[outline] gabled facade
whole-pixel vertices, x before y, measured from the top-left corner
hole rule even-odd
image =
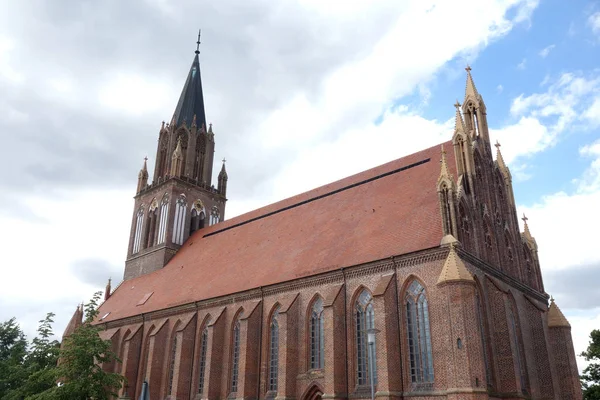
[[[223,220],[227,176],[223,166],[217,190],[200,182],[208,161],[190,151],[208,134],[177,113],[183,111],[196,107],[179,105],[172,123],[161,129],[153,185],[147,185],[146,167],[141,171],[124,282],[100,306],[102,336],[110,340],[123,363],[104,367],[126,375],[129,384],[121,390],[122,398],[137,398],[144,381],[148,381],[152,399],[371,399],[371,390],[378,399],[581,399],[569,323],[544,291],[536,244],[525,218],[524,233],[519,230],[510,172],[503,160],[498,144],[494,160],[487,124],[486,107],[468,68],[464,104],[456,104],[456,125],[447,142],[228,220]],[[218,223],[195,226],[189,218],[193,198],[220,211]],[[160,226],[165,193],[167,197],[165,243],[156,242],[162,231],[144,230],[143,226]],[[173,228],[183,214],[184,233],[179,237]],[[186,196],[185,208],[173,211],[182,192]],[[137,214],[143,216],[141,243],[138,239]],[[148,222],[147,210],[161,216]],[[190,96],[182,94],[181,104],[189,104]],[[212,165],[212,151],[202,153]],[[376,329],[374,342],[368,337]]]

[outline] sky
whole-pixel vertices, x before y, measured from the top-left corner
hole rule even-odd
[[[138,172],[147,154],[152,166],[160,125],[171,118],[194,55],[198,28],[202,28],[201,68],[208,122],[212,122],[216,141],[215,161],[226,157],[229,177],[226,219],[452,138],[455,102],[464,98],[466,65],[470,63],[477,88],[485,100],[492,140],[500,141],[502,153],[511,170],[519,215],[526,213],[531,232],[537,240],[545,287],[570,321],[577,354],[586,349],[590,330],[600,328],[600,259],[595,234],[600,221],[600,3],[592,1],[565,2],[560,0],[399,1],[243,0],[202,1],[132,0],[80,1],[0,0],[0,235],[3,257],[1,264],[0,322],[15,316],[27,334],[33,336],[39,320],[48,312],[56,313],[54,330],[60,335],[77,306],[113,278],[113,287],[122,279]]]

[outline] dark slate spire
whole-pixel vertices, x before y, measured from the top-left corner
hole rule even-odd
[[[188,127],[191,127],[195,114],[197,121],[197,125],[206,127],[206,121],[203,97],[203,93],[200,73],[199,56],[199,47],[196,48],[194,59],[189,72],[174,114],[174,121],[178,127],[185,122]],[[199,33],[197,45],[199,46],[200,42],[200,35]]]

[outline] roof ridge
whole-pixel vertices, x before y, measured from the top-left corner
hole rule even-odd
[[[429,162],[432,158],[427,158],[422,160],[394,170],[351,184],[342,187],[320,195],[301,201],[292,204],[284,207],[240,222],[215,231],[210,232],[203,235],[203,238],[212,236],[225,231],[274,215],[300,206],[353,188],[385,177],[391,175],[410,169]]]

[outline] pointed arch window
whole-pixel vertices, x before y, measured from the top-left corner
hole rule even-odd
[[[168,391],[169,395],[173,395],[173,385],[175,370],[175,363],[178,343],[177,339],[177,335],[174,331],[174,334],[171,351],[171,357],[169,371],[169,378]]]
[[[413,280],[407,288],[405,299],[407,330],[407,338],[409,350],[410,370],[411,381],[416,388],[429,388],[434,380],[434,375],[432,353],[429,318],[428,304],[424,288],[417,280]]]
[[[199,375],[198,394],[203,394],[204,392],[205,383],[206,361],[208,345],[208,326],[211,320],[208,318],[202,331],[201,338],[201,344],[199,364]]]
[[[186,220],[187,202],[185,196],[181,195],[177,200],[176,204],[175,215],[173,226],[173,243],[179,245],[183,244],[184,238],[184,229]]]
[[[205,217],[204,207],[201,201],[197,200],[194,204],[192,208],[191,214],[190,229],[190,236],[194,232],[204,227],[204,223]]]
[[[136,217],[136,221],[134,237],[132,254],[139,253],[141,246],[142,232],[144,219],[144,212],[143,208],[140,208],[137,213]]]
[[[157,240],[157,244],[161,244],[165,242],[166,238],[166,231],[168,219],[169,203],[169,199],[168,195],[165,195],[161,202],[158,233]]]
[[[209,225],[213,225],[219,222],[220,218],[220,214],[218,209],[217,206],[213,206],[211,210]]]
[[[277,392],[278,382],[278,371],[279,349],[279,325],[278,321],[279,311],[279,305],[273,313],[271,320],[270,328],[269,365],[269,391],[273,392]]]
[[[320,369],[324,368],[324,311],[322,298],[318,297],[314,302],[312,306],[310,321],[310,369]]]
[[[370,353],[367,335],[368,329],[374,329],[374,320],[375,316],[372,301],[372,296],[368,290],[363,289],[356,301],[355,306],[356,351],[356,372],[357,385],[370,385],[370,370],[372,370],[374,384],[377,384],[376,342],[373,346],[373,351]],[[372,365],[369,364],[371,361]]]
[[[240,343],[240,318],[242,314],[240,311],[233,328],[232,341],[231,366],[231,378],[230,387],[231,393],[236,393],[238,389],[239,367]]]
[[[142,244],[142,248],[149,248],[153,246],[155,242],[156,236],[156,226],[158,215],[158,205],[156,199],[152,199],[148,212],[146,229]]]

